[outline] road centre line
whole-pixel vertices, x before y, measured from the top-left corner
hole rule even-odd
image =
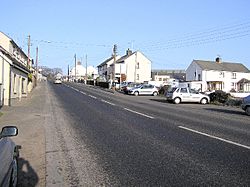
[[[86,95],[86,93],[82,91],[79,92],[83,94]]]
[[[221,138],[211,135],[201,132],[185,127],[181,126],[178,126],[179,128],[195,133],[208,137],[214,139],[218,140],[231,144],[241,147],[245,148],[250,150],[250,147],[242,144],[238,143],[228,140]]]
[[[102,99],[101,101],[105,103],[109,104],[113,106],[115,106],[115,104]]]
[[[87,95],[92,98],[96,99],[98,98],[92,95]]]
[[[145,117],[152,119],[154,119],[154,117],[141,113],[127,108],[124,108],[124,109],[133,113],[138,114]]]

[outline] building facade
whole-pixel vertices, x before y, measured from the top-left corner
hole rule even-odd
[[[0,72],[0,86],[0,100],[1,105],[11,105],[11,101],[14,99],[21,99],[22,97],[26,97],[28,92],[28,76],[30,72],[28,62],[28,57],[16,43],[10,38],[6,35],[4,33],[0,32],[0,67],[1,65]]]
[[[244,86],[242,81],[243,79],[250,80],[250,71],[243,64],[239,63],[235,63],[223,62],[220,58],[216,58],[216,60],[215,61],[211,61],[193,60],[192,62],[187,69],[186,74],[186,80],[189,81],[199,81],[202,83],[201,86],[201,90],[204,91],[221,90],[226,92],[235,91],[250,92],[250,90],[248,87],[248,83],[246,80]]]

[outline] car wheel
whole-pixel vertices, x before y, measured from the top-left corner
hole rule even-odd
[[[137,96],[139,95],[139,92],[135,91],[137,92],[134,92],[134,95]]]
[[[17,162],[17,158],[14,158],[13,161],[13,163],[11,175],[10,182],[9,186],[12,187],[16,187],[17,185],[17,181],[18,169]]]
[[[153,96],[157,96],[159,94],[157,92],[153,92]]]
[[[248,106],[245,111],[248,116],[250,116],[250,106]]]
[[[205,105],[206,103],[207,105],[208,101],[206,98],[202,98],[200,102],[200,103]]]
[[[174,99],[174,103],[177,104],[179,104],[181,101],[181,99],[177,97],[177,98]]]

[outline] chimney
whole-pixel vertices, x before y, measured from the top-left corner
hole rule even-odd
[[[222,63],[222,59],[219,57],[218,56],[215,60],[216,63],[221,64]]]
[[[132,49],[131,51],[128,47],[128,51],[127,49],[126,54],[128,56],[132,54]]]

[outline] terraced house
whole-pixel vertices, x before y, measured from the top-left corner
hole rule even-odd
[[[28,76],[30,72],[29,64],[28,63],[28,57],[23,51],[11,38],[4,34],[5,33],[0,32],[0,105],[11,105],[11,101],[15,99],[21,99],[22,97],[26,97],[28,92]]]

